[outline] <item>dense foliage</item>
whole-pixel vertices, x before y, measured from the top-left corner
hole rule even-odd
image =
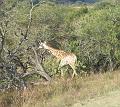
[[[73,52],[77,55],[78,61],[76,69],[78,73],[102,72],[111,71],[116,70],[114,69],[119,69],[120,63],[120,5],[118,0],[114,0],[110,2],[106,1],[99,2],[95,4],[89,5],[79,4],[81,5],[66,5],[56,4],[53,2],[46,1],[46,2],[33,1],[33,6],[35,6],[32,12],[32,16],[30,26],[28,30],[30,14],[31,5],[32,3],[28,0],[6,0],[1,4],[0,11],[0,26],[1,30],[0,37],[0,78],[2,78],[0,82],[3,85],[9,83],[13,77],[17,77],[13,79],[18,82],[17,83],[21,84],[20,80],[26,80],[27,79],[22,77],[17,74],[17,75],[13,72],[12,75],[7,75],[12,72],[10,67],[7,73],[4,71],[8,70],[2,68],[8,68],[3,65],[10,66],[16,65],[15,67],[15,72],[22,71],[22,75],[26,72],[30,72],[35,70],[35,64],[31,64],[30,58],[34,56],[33,51],[29,47],[33,46],[38,47],[38,42],[43,41],[47,41],[52,47],[62,49],[69,52]],[[40,61],[49,75],[54,76],[59,75],[59,72],[57,72],[58,63],[55,63],[56,59],[45,51],[43,50],[37,50],[40,57]],[[2,43],[3,39],[4,35],[4,43]],[[11,59],[11,56],[14,56],[13,59]],[[67,70],[72,71],[71,68]],[[20,67],[23,70],[19,70]]]

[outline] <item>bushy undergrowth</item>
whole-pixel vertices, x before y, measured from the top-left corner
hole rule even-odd
[[[10,106],[15,107],[54,107],[62,107],[60,106],[66,107],[70,107],[74,104],[79,101],[80,102],[91,99],[96,97],[105,95],[110,92],[115,90],[119,90],[120,88],[120,82],[119,78],[120,74],[119,71],[115,71],[110,73],[109,72],[102,74],[101,73],[99,74],[94,75],[94,74],[88,77],[86,77],[80,78],[80,77],[72,79],[70,78],[57,78],[51,83],[40,83],[40,84],[29,88],[23,91],[8,91],[0,94],[1,95],[0,100],[1,107],[6,107]]]

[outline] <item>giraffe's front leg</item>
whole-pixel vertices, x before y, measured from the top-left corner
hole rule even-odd
[[[61,69],[64,65],[64,63],[61,59],[58,69],[60,71],[61,75],[61,77],[64,77],[64,71],[65,70]]]
[[[62,77],[64,77],[64,71],[60,68],[62,68],[59,64],[58,71],[60,71],[61,78]]]

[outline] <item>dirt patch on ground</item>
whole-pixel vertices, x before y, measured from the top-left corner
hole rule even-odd
[[[120,90],[116,91],[115,91],[108,93],[108,94],[101,97],[99,97],[91,99],[81,102],[79,102],[73,105],[72,107],[120,107]]]

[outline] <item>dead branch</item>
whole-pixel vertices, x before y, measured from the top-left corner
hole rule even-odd
[[[1,22],[0,31],[0,55],[1,57],[1,52],[2,54],[4,44],[6,31],[3,27],[2,23]]]
[[[38,59],[39,59],[36,51],[34,47],[32,47],[32,49],[35,55],[35,61],[34,61],[36,66],[35,67],[36,70],[38,74],[39,74],[47,80],[50,81],[51,79],[51,78],[45,71],[42,65],[39,61]]]

